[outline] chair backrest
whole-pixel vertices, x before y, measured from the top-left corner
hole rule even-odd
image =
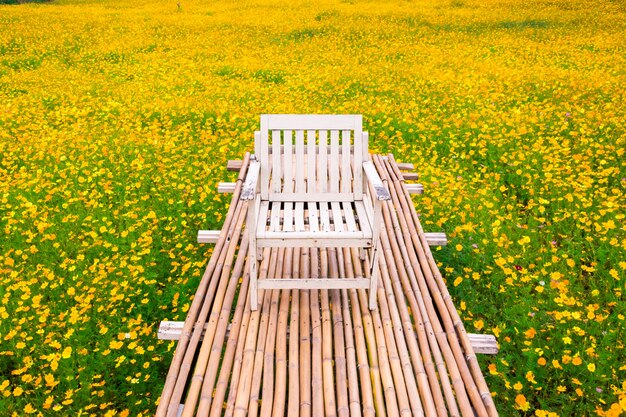
[[[261,162],[260,192],[262,200],[279,201],[346,201],[361,200],[363,193],[363,161],[368,160],[368,134],[362,131],[362,115],[261,115],[261,130],[255,134],[255,151],[257,159]]]

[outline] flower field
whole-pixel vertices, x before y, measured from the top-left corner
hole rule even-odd
[[[206,2],[200,1],[61,0],[44,4],[0,5],[0,414],[10,416],[148,416],[154,414],[175,343],[156,340],[159,320],[183,320],[212,247],[195,243],[198,229],[219,229],[231,196],[217,195],[217,182],[234,178],[225,165],[251,148],[260,113],[363,113],[373,150],[415,164],[426,194],[414,198],[426,232],[446,231],[450,243],[434,252],[468,332],[493,333],[499,338],[500,354],[479,359],[501,416],[626,416],[626,211],[626,7],[619,1],[424,0],[375,2],[358,0]]]

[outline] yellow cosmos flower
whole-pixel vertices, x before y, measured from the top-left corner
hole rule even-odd
[[[515,399],[515,403],[517,404],[518,409],[519,409],[523,411],[527,411],[530,409],[530,405],[523,394],[518,394]]]

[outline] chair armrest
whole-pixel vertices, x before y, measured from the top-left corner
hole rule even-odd
[[[255,198],[259,175],[260,167],[261,166],[259,161],[251,161],[249,167],[244,183],[242,191],[240,195],[240,200],[252,200]]]
[[[363,168],[365,172],[367,178],[369,182],[373,187],[375,191],[377,200],[391,200],[390,194],[385,188],[380,177],[376,171],[372,161],[368,161],[363,163]]]

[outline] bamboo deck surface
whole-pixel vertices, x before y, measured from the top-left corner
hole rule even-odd
[[[232,201],[219,238],[192,303],[168,373],[156,415],[160,417],[195,416],[338,416],[496,416],[497,412],[468,337],[431,253],[402,175],[392,156],[372,156],[377,170],[393,199],[384,203],[384,226],[381,233],[382,250],[377,295],[378,309],[368,310],[367,290],[259,290],[259,311],[250,311],[247,251],[247,234],[243,232],[248,204],[238,200],[249,159],[247,154],[241,166]],[[363,277],[368,269],[356,249],[317,249],[281,248],[266,249],[259,270],[259,278]]]

